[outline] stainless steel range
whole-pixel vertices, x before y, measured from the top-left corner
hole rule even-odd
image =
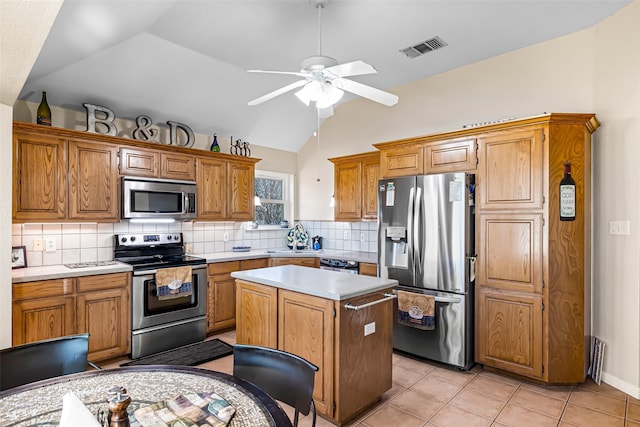
[[[115,236],[114,259],[129,264],[133,267],[132,282],[132,328],[131,355],[133,359],[196,342],[204,340],[206,336],[206,259],[185,255],[182,233],[154,233],[150,234],[121,234]],[[192,270],[192,285],[188,295],[169,298],[159,298],[156,283],[156,273],[162,268],[189,266]]]

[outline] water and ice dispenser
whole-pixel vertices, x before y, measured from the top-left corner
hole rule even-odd
[[[402,226],[387,226],[385,230],[385,240],[384,244],[386,267],[397,268],[408,268],[408,256],[407,233],[406,227]]]

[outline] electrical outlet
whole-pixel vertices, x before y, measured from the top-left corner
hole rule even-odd
[[[185,250],[185,252],[190,253],[194,252],[193,251],[193,244],[191,243],[186,243],[184,244]]]
[[[46,238],[45,241],[45,251],[48,252],[52,252],[56,251],[56,242],[55,238]]]
[[[363,232],[361,232],[360,235],[360,242],[364,243],[366,240],[366,234]]]
[[[367,336],[371,334],[375,333],[375,322],[372,322],[368,324],[365,324],[364,329],[364,335]]]
[[[344,230],[343,236],[343,240],[349,240],[350,238],[350,231],[348,230]]]
[[[33,251],[38,252],[44,251],[43,250],[43,245],[44,247],[43,240],[41,239],[34,239],[33,244]]]
[[[228,232],[225,232],[223,235],[223,240],[224,242],[228,242],[229,240],[229,236]]]

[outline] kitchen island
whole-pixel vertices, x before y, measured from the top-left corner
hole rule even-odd
[[[238,343],[266,346],[297,354],[320,367],[315,379],[314,398],[318,414],[338,425],[347,423],[378,400],[392,385],[392,318],[393,310],[391,289],[398,281],[373,277],[291,265],[234,272],[230,275],[236,279],[236,339]]]

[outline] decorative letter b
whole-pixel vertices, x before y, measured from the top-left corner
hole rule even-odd
[[[108,108],[86,103],[83,104],[87,111],[87,132],[98,133],[114,136],[117,136],[117,129],[114,122],[115,116],[114,112]],[[96,122],[106,127],[107,131],[103,133],[96,131]],[[96,118],[96,112],[102,113],[106,116],[102,119]]]

